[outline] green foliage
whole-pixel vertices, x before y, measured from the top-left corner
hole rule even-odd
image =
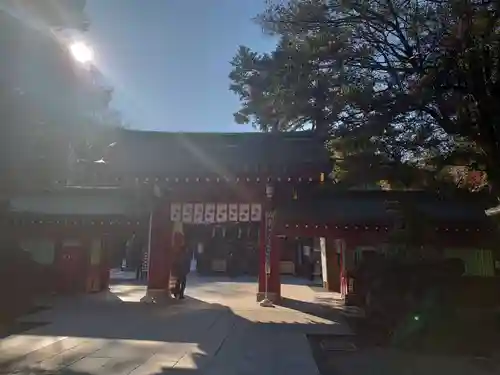
[[[232,62],[231,88],[241,99],[242,107],[236,115],[238,122],[249,123],[261,130],[291,131],[309,127],[330,138],[329,145],[336,161],[335,178],[350,181],[387,180],[405,186],[423,185],[435,187],[457,182],[447,172],[447,166],[456,165],[465,168],[466,174],[475,169],[487,174],[491,187],[500,186],[498,163],[500,156],[498,127],[500,106],[494,104],[500,99],[499,30],[498,2],[462,0],[290,0],[269,3],[266,11],[256,18],[264,31],[279,38],[278,44],[272,53],[259,54],[241,46]]]
[[[54,38],[53,30],[38,29],[0,8],[0,102],[0,177],[4,183],[1,188],[10,190],[25,187],[46,187],[58,180],[66,180],[71,167],[68,159],[71,150],[75,155],[75,159],[96,160],[101,158],[107,145],[113,141],[113,130],[122,123],[109,107],[113,90],[99,83],[102,79],[97,69],[87,69],[78,65],[70,56],[67,47]],[[46,24],[57,28],[64,27],[81,28],[81,23],[74,23],[75,19],[85,19],[81,1],[62,2],[56,7],[56,1],[38,2],[25,0],[13,3],[46,18]],[[62,8],[63,4],[75,4],[74,8]],[[65,16],[57,18],[56,13]]]

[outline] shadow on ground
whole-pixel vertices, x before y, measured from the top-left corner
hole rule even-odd
[[[82,375],[118,373],[128,374],[137,369],[137,374],[187,374],[196,373],[198,369],[206,366],[208,360],[214,358],[225,342],[219,333],[226,332],[228,327],[222,327],[218,322],[223,317],[230,320],[230,326],[236,325],[236,318],[230,310],[221,305],[207,304],[201,301],[189,298],[181,302],[174,302],[168,306],[139,304],[134,302],[123,302],[116,295],[113,301],[113,293],[106,293],[102,300],[85,301],[85,306],[77,301],[71,306],[62,306],[60,316],[49,325],[31,330],[28,335],[54,336],[74,338],[94,340],[103,342],[88,350],[79,351],[72,347],[66,350],[57,347],[58,343],[54,343],[54,357],[45,355],[46,348],[41,348],[22,357],[0,363],[0,373],[33,374],[55,374]],[[165,345],[171,346],[176,357],[185,358],[189,349],[196,348],[195,352],[189,354],[190,368],[179,368],[180,360],[168,361],[162,367],[161,362],[153,364],[156,369],[140,369],[141,366],[148,365],[148,356],[154,357],[154,353]],[[74,370],[83,359],[88,361],[87,355],[91,356],[90,360],[97,362],[95,371]],[[44,363],[57,361],[59,356],[62,363],[50,368],[44,368]],[[74,324],[80,316],[86,316],[86,324]],[[207,328],[212,333],[200,336],[196,332]],[[107,363],[98,364],[102,358],[110,359]],[[168,321],[168,328],[164,325],[166,317]],[[183,330],[187,323],[190,329]]]
[[[339,311],[331,306],[322,305],[317,303],[304,301],[299,300],[290,298],[283,297],[280,302],[279,305],[286,308],[297,311],[307,314],[315,316],[327,320],[334,321],[338,319]]]
[[[132,375],[149,374],[190,374],[198,373],[218,375],[236,372],[220,372],[227,369],[265,375],[273,373],[309,373],[308,353],[304,352],[304,346],[291,348],[288,356],[284,355],[285,348],[292,343],[291,337],[299,333],[305,338],[304,332],[323,330],[328,324],[303,320],[299,322],[296,318],[285,313],[283,321],[265,320],[266,310],[255,309],[264,319],[256,318],[252,320],[237,314],[228,307],[217,303],[210,303],[189,297],[182,301],[173,301],[166,304],[146,304],[122,301],[121,296],[108,291],[94,296],[72,299],[60,304],[51,324],[28,331],[30,336],[65,337],[72,339],[79,338],[83,343],[67,349],[56,348],[54,356],[47,357],[45,348],[34,351],[25,356],[0,363],[0,373],[89,375],[99,373],[107,374],[124,373]],[[78,370],[78,364],[85,359],[99,368],[92,372]],[[269,363],[267,370],[263,372],[255,358],[259,358]],[[273,361],[277,356],[281,358],[279,363]],[[162,352],[168,353],[170,357],[166,359]],[[334,320],[334,316],[329,316],[330,322]]]
[[[118,366],[112,366],[105,369],[100,369],[103,371],[93,372],[77,371],[69,369],[60,369],[55,372],[52,370],[45,370],[34,367],[35,368],[27,368],[23,369],[18,372],[16,370],[16,375],[86,375],[93,375],[97,373],[108,374],[112,373],[113,374],[129,374],[134,375],[134,369],[131,373],[126,371],[128,371],[128,367]],[[178,369],[165,367],[153,372],[140,372],[141,375],[160,375],[164,374],[171,375],[185,375],[195,374],[199,373],[199,370],[194,369]],[[122,372],[122,369],[125,369],[125,372]]]
[[[384,330],[379,327],[371,325],[364,319],[348,318],[349,325],[354,332],[354,336],[314,334],[308,337],[314,357],[321,374],[362,374],[366,373],[395,374],[404,374],[411,370],[411,374],[418,375],[438,374],[491,375],[500,373],[500,355],[499,336],[500,332],[494,322],[458,322],[451,319],[445,324],[427,329],[403,344],[394,342],[392,337]],[[496,336],[496,343],[489,342],[488,337]]]

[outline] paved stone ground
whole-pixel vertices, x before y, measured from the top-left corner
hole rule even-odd
[[[312,345],[322,374],[327,375],[399,375],[441,375],[445,374],[462,375],[500,375],[500,366],[495,360],[479,357],[452,356],[421,354],[385,347],[360,347],[354,351],[326,351],[321,349],[319,340],[312,339]],[[341,337],[335,340],[341,341]]]
[[[138,302],[144,295],[146,287],[127,281],[114,285],[109,293],[58,300],[55,308],[29,317],[33,321],[46,321],[51,323],[20,335],[12,336],[0,341],[0,373],[38,374],[57,373],[72,375],[103,374],[208,374],[212,375],[239,374],[290,374],[311,375],[319,373],[312,356],[306,334],[317,333],[342,335],[351,333],[339,312],[316,303],[319,297],[317,291],[306,285],[283,285],[284,306],[273,308],[262,308],[255,302],[256,282],[252,279],[199,278],[191,276],[188,281],[187,300],[166,305],[147,305]]]

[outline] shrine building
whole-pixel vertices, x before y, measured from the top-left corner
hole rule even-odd
[[[363,251],[384,249],[398,220],[398,213],[389,207],[392,201],[417,200],[419,210],[429,218],[429,232],[425,241],[440,248],[468,257],[474,249],[481,252],[484,274],[495,274],[496,254],[492,250],[490,227],[483,210],[488,204],[479,199],[452,201],[421,192],[335,191],[327,177],[333,167],[323,141],[310,132],[273,133],[169,133],[121,130],[105,156],[90,166],[74,166],[70,181],[58,181],[51,189],[29,191],[11,198],[8,203],[9,214],[2,224],[7,234],[47,268],[54,278],[54,287],[58,292],[97,291],[107,288],[110,268],[117,251],[122,251],[125,241],[133,235],[144,239],[148,261],[147,276],[148,299],[165,294],[169,287],[171,265],[182,242],[195,254],[199,274],[258,275],[257,300],[264,298],[267,279],[268,297],[277,302],[281,296],[281,274],[309,277],[311,264],[316,265],[313,271],[327,289],[347,293],[343,280],[346,269],[362,257]]]

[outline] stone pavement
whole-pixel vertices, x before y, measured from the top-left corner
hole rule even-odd
[[[114,285],[109,293],[60,300],[54,309],[29,316],[30,321],[51,322],[21,335],[12,336],[0,341],[0,373],[52,374],[57,373],[72,375],[103,374],[208,374],[212,375],[239,374],[293,374],[307,375],[319,374],[306,337],[307,333],[351,334],[339,312],[314,304],[317,292],[305,285],[284,286],[285,307],[260,308],[255,301],[256,283],[253,279],[231,281],[221,278],[201,278],[191,277],[188,281],[187,299],[167,305],[148,305],[138,302],[145,292],[145,286],[126,283]]]
[[[500,375],[500,365],[493,359],[481,357],[451,356],[425,354],[384,347],[362,347],[355,351],[330,352],[319,355],[320,368],[323,374],[346,375],[440,375],[448,374],[461,375]]]

